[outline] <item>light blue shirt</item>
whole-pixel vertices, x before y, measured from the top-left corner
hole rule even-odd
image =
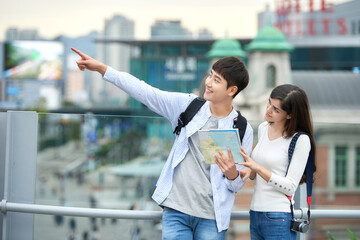
[[[135,99],[144,104],[153,111],[169,120],[173,129],[177,126],[178,121],[178,116],[183,112],[193,99],[197,97],[197,95],[163,91],[153,87],[131,75],[124,72],[119,72],[109,67],[103,77],[105,80],[114,84],[123,90]],[[206,102],[189,123],[181,130],[180,134],[176,136],[174,144],[158,180],[156,188],[152,197],[159,205],[166,199],[169,194],[173,184],[173,176],[175,167],[182,161],[189,150],[188,140],[190,136],[203,127],[210,117],[211,113],[208,101]],[[210,177],[213,194],[214,209],[217,226],[219,232],[225,230],[229,227],[231,213],[235,198],[234,194],[241,189],[244,184],[240,176],[233,180],[228,180],[216,164],[212,164],[210,168]],[[250,156],[253,143],[253,130],[248,122],[242,145]],[[233,120],[238,116],[237,112],[233,109],[231,113],[226,117],[219,120],[218,125],[218,129],[229,129],[233,128]]]

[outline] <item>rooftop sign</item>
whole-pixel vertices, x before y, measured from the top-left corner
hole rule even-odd
[[[348,28],[346,22],[346,18],[335,12],[334,4],[326,0],[275,0],[276,26],[281,30],[289,37],[310,36],[310,37],[315,36],[340,35],[346,35],[348,32]]]

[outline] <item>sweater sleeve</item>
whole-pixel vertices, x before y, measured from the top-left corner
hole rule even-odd
[[[305,169],[310,150],[311,150],[311,146],[309,137],[303,133],[299,138],[296,144],[295,148],[290,164],[288,171],[286,176],[280,176],[273,173],[268,183],[275,189],[289,196],[293,195],[298,186]]]

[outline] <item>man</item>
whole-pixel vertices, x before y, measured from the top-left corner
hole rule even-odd
[[[248,73],[243,63],[235,57],[227,57],[219,60],[213,65],[210,73],[206,80],[204,97],[206,101],[190,122],[186,125],[176,137],[175,141],[158,181],[152,198],[163,208],[162,239],[204,239],[211,240],[225,239],[225,233],[229,226],[230,218],[236,192],[241,189],[244,184],[234,162],[228,159],[219,161],[214,164],[206,164],[202,155],[197,131],[201,129],[233,129],[234,121],[238,115],[232,104],[233,98],[248,85],[249,79]],[[127,73],[117,71],[73,48],[71,49],[81,57],[77,62],[80,71],[86,69],[99,72],[105,80],[114,84],[129,94],[133,98],[146,105],[149,109],[166,118],[171,122],[173,128],[177,127],[178,117],[197,96],[193,94],[178,93],[162,91],[151,86]],[[251,152],[253,141],[253,130],[248,122],[245,134],[241,145],[247,152]]]

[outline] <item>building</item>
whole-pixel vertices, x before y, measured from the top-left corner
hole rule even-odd
[[[95,57],[96,51],[96,44],[93,40],[99,35],[95,30],[86,35],[79,37],[75,38],[71,38],[64,36],[59,36],[57,39],[62,42],[63,42],[66,47],[64,52],[65,56],[66,76],[64,87],[64,102],[71,105],[75,105],[81,107],[86,107],[90,106],[93,101],[92,90],[92,80],[91,82],[92,73],[88,71],[79,71],[76,62],[80,57],[69,48],[73,47],[80,50],[84,52],[91,57]]]
[[[267,21],[269,20],[286,34],[288,41],[296,48],[291,55],[291,65],[293,70],[345,70],[350,71],[360,66],[360,50],[359,46],[360,32],[360,1],[356,0],[348,1],[332,1],[322,0],[292,1],[280,0],[276,2],[275,11],[273,12],[266,8],[266,10],[258,15],[259,29],[265,26]],[[341,2],[338,4],[332,4],[335,2]]]
[[[201,28],[203,29],[199,29],[198,34],[198,38],[201,39],[211,39],[213,38],[213,34],[207,29],[205,28]]]
[[[23,40],[42,40],[42,39],[39,35],[37,30],[35,29],[26,29],[20,30],[16,28],[10,28],[6,30],[5,37],[6,41]]]
[[[275,86],[291,82],[290,52],[294,49],[287,41],[283,33],[279,29],[272,27],[269,22],[267,26],[259,30],[257,36],[245,47],[248,52],[248,68],[251,81],[250,82],[248,87],[244,90],[245,102],[245,106],[250,106],[250,110],[246,116],[250,119],[259,120],[263,119],[264,105],[271,91]]]
[[[151,25],[151,39],[162,39],[160,38],[167,39],[190,39],[192,38],[192,34],[189,30],[182,26],[181,21],[179,20],[156,20],[154,24]],[[207,34],[207,32],[204,33]]]
[[[128,99],[127,95],[122,91],[114,86],[105,83],[97,73],[92,73],[91,82],[92,87],[91,92],[93,106],[101,106],[105,105],[110,106],[125,107]],[[95,58],[110,66],[122,71],[129,72],[130,70],[130,58],[132,49],[127,45],[119,43],[110,43],[104,44],[97,42],[96,47],[96,54]],[[119,39],[134,40],[134,31],[135,26],[134,21],[120,15],[116,15],[111,18],[106,20],[103,33],[99,38],[110,40],[113,39]]]
[[[36,30],[27,30],[7,29],[6,38],[4,44],[1,44],[3,61],[0,69],[2,90],[0,94],[0,99],[5,108],[19,108],[17,109],[32,108],[41,105],[46,108],[51,109],[55,109],[61,106],[64,81],[66,77],[66,72],[64,66],[65,61],[64,54],[64,46],[63,42],[56,40],[41,40]]]

